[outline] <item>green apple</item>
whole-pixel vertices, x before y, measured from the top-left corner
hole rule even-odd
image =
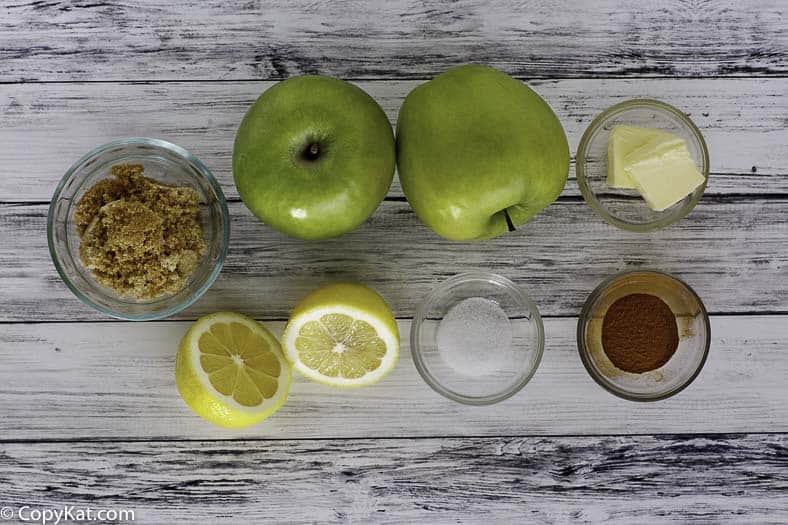
[[[397,125],[397,159],[400,180],[406,196],[417,216],[428,226],[443,237],[454,240],[474,240],[494,237],[524,223],[556,199],[566,183],[569,165],[569,148],[563,128],[548,104],[524,84],[500,71],[481,65],[466,65],[453,68],[414,89],[406,98],[400,110]]]
[[[263,222],[291,236],[302,239],[323,239],[337,236],[352,230],[366,220],[378,206],[388,191],[393,177],[396,156],[393,131],[390,123],[380,106],[363,90],[347,82],[323,76],[301,76],[282,81],[263,93],[245,115],[236,135],[233,153],[233,173],[236,186],[243,202]]]

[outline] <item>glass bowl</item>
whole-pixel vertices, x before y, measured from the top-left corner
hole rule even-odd
[[[65,283],[80,300],[101,312],[120,319],[138,321],[164,318],[183,310],[199,298],[211,285],[219,274],[228,249],[229,235],[229,213],[222,190],[208,168],[183,148],[161,140],[145,138],[129,138],[114,141],[96,148],[77,161],[66,173],[55,190],[49,210],[47,227],[49,251],[58,272]],[[80,240],[73,217],[76,205],[87,190],[100,180],[109,177],[111,166],[123,163],[138,163],[144,165],[144,175],[166,184],[191,187],[198,193],[200,200],[200,212],[206,246],[206,252],[186,285],[176,294],[145,301],[120,296],[97,282],[81,262],[79,255]]]
[[[634,401],[653,401],[667,398],[686,388],[699,374],[706,360],[710,346],[710,324],[706,310],[700,298],[686,283],[666,273],[655,271],[631,271],[618,274],[602,282],[589,296],[580,314],[577,329],[577,344],[582,362],[593,379],[604,388],[617,396]],[[676,318],[679,339],[676,351],[665,364],[654,370],[641,373],[632,373],[621,370],[612,363],[604,351],[602,343],[602,323],[608,308],[620,298],[634,293],[650,294],[661,298],[670,308]]]
[[[655,231],[676,222],[688,214],[696,205],[703,195],[709,177],[709,159],[707,147],[701,133],[692,121],[681,111],[663,102],[647,99],[636,99],[614,105],[597,116],[586,130],[579,144],[576,157],[576,172],[579,188],[585,200],[592,209],[607,222],[622,229],[637,232]],[[706,181],[692,193],[674,205],[662,211],[651,210],[637,190],[614,188],[607,185],[608,141],[610,132],[614,125],[627,125],[660,129],[670,132],[684,139],[693,158]]]
[[[544,338],[543,324],[536,305],[510,280],[492,273],[468,273],[454,276],[432,290],[418,308],[411,330],[411,345],[415,366],[427,384],[439,393],[452,400],[469,405],[484,405],[499,402],[513,395],[526,385],[537,369],[543,352]]]

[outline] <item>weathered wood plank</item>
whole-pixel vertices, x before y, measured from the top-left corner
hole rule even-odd
[[[0,201],[48,201],[60,177],[72,163],[89,150],[112,139],[127,136],[151,136],[166,139],[186,147],[203,160],[217,175],[228,197],[237,197],[231,174],[232,144],[237,127],[248,106],[273,82],[212,82],[208,83],[98,84],[54,84],[0,85],[0,161],[5,176],[0,177]],[[690,113],[708,141],[713,172],[708,194],[788,193],[788,96],[788,79],[677,80],[673,79],[587,79],[583,80],[535,81],[530,84],[551,103],[565,127],[574,153],[583,132],[597,114],[614,103],[633,98],[648,97],[665,100]],[[414,81],[396,82],[378,81],[358,83],[380,102],[393,124],[404,97],[420,82]],[[571,180],[563,194],[579,195],[576,184]],[[402,196],[397,179],[389,194]]]
[[[518,231],[487,242],[467,243],[444,241],[420,223],[406,202],[384,201],[369,221],[350,234],[324,242],[304,242],[286,237],[262,224],[240,203],[231,203],[232,226],[231,247],[221,276],[203,298],[177,317],[186,320],[221,309],[239,309],[259,318],[286,319],[293,306],[309,291],[327,280],[344,279],[365,282],[375,287],[388,299],[398,317],[411,317],[419,301],[443,278],[463,271],[488,270],[503,274],[525,287],[544,315],[576,316],[591,290],[606,277],[624,269],[656,267],[684,278],[697,290],[710,311],[718,313],[757,312],[786,312],[788,292],[788,199],[747,200],[704,198],[695,210],[677,225],[651,234],[634,234],[613,228],[597,217],[583,201],[563,200],[555,203]],[[108,319],[79,302],[59,279],[46,248],[46,205],[5,205],[0,205],[0,272],[0,321],[51,321]]]
[[[546,347],[542,363],[531,383],[511,399],[488,407],[466,407],[437,395],[422,381],[412,362],[408,340],[410,321],[401,321],[402,351],[399,365],[379,384],[360,390],[336,390],[296,376],[287,404],[273,417],[255,427],[238,431],[223,430],[193,415],[179,397],[174,381],[174,360],[178,341],[190,324],[186,322],[124,323],[8,324],[0,329],[0,436],[5,440],[117,438],[121,439],[328,438],[681,433],[728,432],[788,432],[788,406],[785,402],[785,378],[788,374],[786,316],[724,316],[712,318],[712,348],[704,369],[694,384],[670,400],[645,404],[624,401],[601,389],[586,372],[578,357],[575,338],[576,318],[545,320]],[[266,323],[279,336],[283,322]]]
[[[135,521],[146,524],[267,522],[278,523],[650,523],[784,523],[788,520],[787,435],[573,437],[458,439],[100,443],[1,444],[0,467],[4,473],[2,505],[58,508],[67,505],[97,509],[134,509]]]
[[[4,81],[113,80],[277,79],[296,74],[317,72],[353,78],[427,78],[453,65],[469,62],[489,63],[519,76],[540,77],[612,76],[616,75],[653,76],[779,75],[788,72],[784,4],[778,0],[744,3],[728,0],[710,3],[681,0],[623,3],[613,0],[591,2],[503,1],[462,0],[457,2],[399,0],[382,2],[253,1],[241,3],[189,0],[176,3],[163,1],[97,2],[21,1],[3,4],[0,21],[0,76]]]
[[[275,79],[315,72],[355,79],[379,101],[393,122],[403,97],[421,80],[464,61],[488,63],[523,78],[561,79],[531,83],[551,103],[566,126],[573,151],[592,116],[613,103],[642,95],[666,100],[690,113],[709,141],[714,172],[705,200],[688,219],[668,230],[643,237],[605,226],[580,200],[573,180],[559,201],[521,232],[483,244],[444,243],[418,223],[405,202],[389,201],[359,231],[332,242],[301,243],[272,232],[234,201],[232,250],[219,282],[182,320],[224,307],[268,319],[283,319],[300,296],[324,279],[352,278],[374,285],[389,299],[400,317],[409,317],[420,298],[439,280],[455,272],[484,268],[512,277],[532,295],[546,315],[574,316],[597,281],[623,268],[654,267],[677,273],[697,289],[711,311],[720,313],[785,312],[788,293],[788,149],[788,68],[784,5],[777,0],[748,5],[728,0],[711,4],[684,0],[623,6],[611,0],[565,6],[536,1],[382,2],[179,2],[46,2],[23,0],[0,7],[0,272],[0,506],[82,506],[135,509],[142,523],[270,521],[313,522],[683,522],[788,522],[787,434],[600,437],[590,435],[727,432],[788,432],[785,386],[788,315],[714,315],[712,354],[697,382],[674,399],[648,405],[627,403],[603,391],[587,375],[575,353],[575,318],[546,319],[547,350],[539,372],[523,392],[499,405],[484,408],[459,406],[431,392],[414,370],[407,340],[410,321],[400,321],[404,349],[399,367],[380,384],[361,391],[337,391],[297,378],[288,404],[275,417],[247,431],[223,431],[193,416],[178,397],[173,376],[175,347],[189,322],[109,323],[73,298],[57,277],[46,252],[44,204],[66,167],[89,148],[118,136],[158,136],[186,146],[209,164],[234,200],[229,156],[235,129],[249,103]],[[251,441],[169,441],[264,437]],[[580,433],[588,437],[536,437]],[[187,82],[122,83],[130,80]],[[389,196],[402,196],[396,182]]]

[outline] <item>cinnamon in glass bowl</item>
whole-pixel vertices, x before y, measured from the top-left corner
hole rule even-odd
[[[704,305],[696,293],[684,282],[666,273],[654,271],[623,272],[604,281],[591,293],[584,306],[578,322],[577,343],[582,362],[593,379],[604,388],[617,396],[634,401],[652,401],[667,398],[683,390],[697,377],[705,362],[710,347],[710,325]]]

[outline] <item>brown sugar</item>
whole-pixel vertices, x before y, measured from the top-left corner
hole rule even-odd
[[[89,189],[76,205],[74,219],[80,239],[80,259],[99,283],[124,296],[145,300],[175,293],[182,289],[195,270],[206,249],[199,213],[199,196],[193,188],[169,186],[143,176],[143,166],[139,164],[124,164],[111,167],[111,177],[101,180]]]
[[[678,347],[679,337],[676,317],[668,305],[659,297],[648,294],[637,293],[621,297],[610,306],[605,314],[602,327],[602,346],[605,353],[613,364],[620,370],[633,373],[641,373],[657,369],[667,363]]]

